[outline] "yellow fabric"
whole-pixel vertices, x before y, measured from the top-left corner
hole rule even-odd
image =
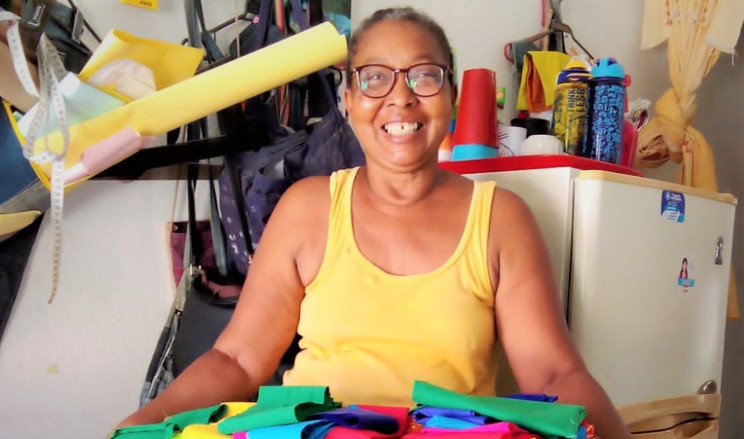
[[[224,434],[219,433],[217,425],[223,420],[242,413],[256,404],[251,402],[232,402],[224,404],[227,406],[227,410],[224,416],[219,422],[213,423],[207,425],[203,424],[193,424],[186,427],[184,429],[180,434],[181,439],[232,439],[232,435]]]
[[[302,304],[298,332],[302,337],[294,368],[284,375],[284,385],[329,385],[333,398],[344,403],[358,403],[414,406],[411,398],[414,379],[420,379],[464,394],[494,395],[496,370],[495,349],[494,295],[487,265],[487,246],[494,182],[475,182],[466,226],[456,251],[440,268],[427,273],[405,276],[391,275],[373,264],[361,253],[354,239],[351,216],[352,187],[358,168],[336,172],[331,178],[330,189],[332,198],[326,251],[322,265],[315,279],[307,286]]]
[[[669,26],[667,26],[667,1],[663,0],[644,0],[644,7],[642,23],[641,46],[642,50],[652,48],[665,41],[669,36]]]
[[[70,144],[65,160],[65,170],[78,164],[84,151],[128,127],[145,136],[157,136],[222,109],[343,60],[348,52],[345,36],[339,34],[331,23],[324,23],[265,48],[167,87],[153,94],[131,102],[117,109],[74,126],[70,127]],[[40,138],[35,145],[35,153],[41,152],[46,141],[51,149],[56,150],[63,144],[61,132],[55,132],[44,138]],[[40,180],[48,187],[52,164],[44,164],[34,168],[38,170]]]
[[[706,35],[706,42],[720,51],[733,54],[737,43],[744,19],[744,1],[740,0],[718,0],[712,17],[710,26]]]
[[[716,176],[713,151],[701,133],[690,125],[696,113],[696,93],[703,79],[710,71],[720,56],[720,51],[707,43],[706,38],[714,15],[718,8],[718,0],[679,0],[674,3],[674,9],[664,9],[663,13],[666,17],[665,25],[668,29],[667,52],[670,78],[672,85],[655,104],[655,116],[639,133],[636,166],[652,168],[661,166],[670,159],[681,164],[676,179],[678,183],[717,192],[718,188]],[[727,316],[734,319],[739,316],[736,286],[732,275],[729,287]],[[646,29],[645,22],[656,23],[660,13],[658,7],[648,7],[653,0],[646,0],[644,23],[644,33]],[[697,19],[691,24],[689,16]]]
[[[517,102],[517,109],[533,112],[542,112],[552,108],[555,94],[557,76],[570,60],[572,57],[562,52],[548,51],[529,51],[524,56],[524,64]]]
[[[16,232],[21,230],[31,224],[37,218],[41,215],[41,212],[37,210],[31,210],[33,211],[28,211],[16,213],[0,213],[0,238],[4,238]]]

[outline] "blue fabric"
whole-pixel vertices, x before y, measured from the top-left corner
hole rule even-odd
[[[320,419],[330,421],[337,425],[353,429],[370,430],[385,434],[391,434],[396,432],[399,428],[398,421],[393,417],[363,409],[356,407],[349,407],[312,415],[310,419]]]
[[[462,420],[478,425],[486,425],[491,419],[486,416],[479,415],[475,412],[471,410],[450,409],[437,407],[423,406],[412,411],[412,414],[415,421],[424,425],[431,418],[435,416],[440,416]]]
[[[460,419],[455,418],[451,418],[443,416],[436,415],[428,419],[425,423],[424,422],[425,427],[434,428],[439,428],[457,430],[462,430],[480,426],[480,424],[478,424]]]
[[[23,155],[22,148],[9,120],[9,116],[4,107],[0,105],[0,175],[2,178],[0,185],[0,206],[4,203],[25,190],[38,181],[37,177],[30,165],[28,161]]]

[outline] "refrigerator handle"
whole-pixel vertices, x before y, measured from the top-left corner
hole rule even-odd
[[[715,256],[715,257],[714,261],[716,265],[722,265],[723,263],[722,257],[723,247],[724,242],[723,237],[719,236],[716,243]]]

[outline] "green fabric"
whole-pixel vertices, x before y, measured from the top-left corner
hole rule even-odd
[[[329,411],[341,407],[340,403],[334,402],[330,395],[328,387],[314,386],[262,386],[259,390],[257,404],[241,414],[225,419],[218,426],[219,433],[228,434],[259,428],[290,424],[303,421],[313,414]]]
[[[156,424],[150,424],[126,427],[117,430],[111,435],[110,439],[172,439],[175,431],[175,424],[166,421]]]
[[[568,438],[576,438],[579,426],[586,416],[586,410],[583,406],[521,400],[506,398],[462,395],[421,381],[415,381],[413,392],[413,400],[422,405],[454,409],[469,410],[500,420],[512,422],[529,431],[546,436],[558,436]]]
[[[219,421],[224,416],[227,411],[227,406],[223,404],[219,404],[213,406],[195,410],[180,413],[170,417],[165,421],[172,423],[176,426],[177,431],[182,431],[187,426],[193,424],[208,424]]]

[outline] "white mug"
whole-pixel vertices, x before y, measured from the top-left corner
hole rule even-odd
[[[530,136],[522,143],[521,150],[521,155],[557,154],[562,154],[562,142],[556,137],[552,135],[542,135],[536,134]]]

